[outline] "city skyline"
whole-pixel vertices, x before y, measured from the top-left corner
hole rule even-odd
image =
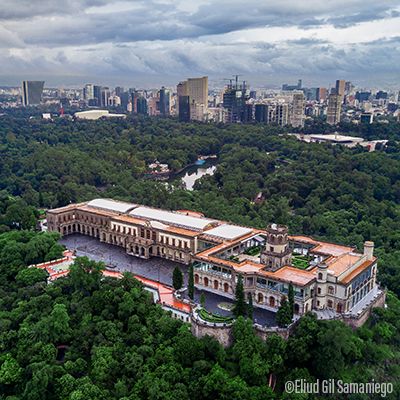
[[[1,66],[0,85],[19,85],[21,80],[46,80],[46,86],[81,86],[89,82],[112,86],[176,85],[182,79],[199,76],[209,76],[210,82],[222,83],[233,74],[242,74],[254,82],[252,86],[280,86],[284,83],[294,84],[300,76],[308,86],[334,86],[337,79],[352,81],[359,87],[371,87],[396,88],[400,77],[399,67],[400,61],[398,27],[400,23],[400,5],[369,0],[331,1],[314,0],[305,2],[286,0],[278,3],[268,0],[261,3],[250,0],[244,5],[236,1],[221,1],[203,0],[196,3],[170,0],[143,2],[103,0],[77,2],[44,1],[34,6],[21,0],[4,0],[0,7],[1,23],[0,34],[2,50],[0,54]]]

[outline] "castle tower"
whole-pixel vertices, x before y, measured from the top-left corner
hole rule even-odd
[[[316,285],[316,300],[315,307],[317,310],[321,310],[326,308],[327,283],[327,274],[328,266],[326,263],[322,262],[318,265]]]
[[[287,233],[288,235],[288,227],[281,225],[273,224],[268,226],[266,230],[268,235],[265,248],[261,249],[260,262],[261,264],[266,265],[268,271],[274,272],[285,266],[291,265],[292,251],[289,247]]]

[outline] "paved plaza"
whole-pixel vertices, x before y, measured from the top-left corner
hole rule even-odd
[[[134,274],[152,280],[172,286],[172,276],[174,267],[178,264],[181,270],[184,274],[184,286],[187,287],[188,277],[188,267],[179,263],[161,258],[155,257],[148,259],[144,259],[132,256],[126,254],[125,248],[101,242],[96,238],[75,233],[64,237],[58,242],[65,245],[69,250],[75,250],[77,256],[86,256],[90,259],[97,261],[102,261],[107,265],[111,264],[115,266],[115,271],[119,272],[130,271]],[[222,316],[231,316],[231,312],[217,307],[221,303],[232,303],[233,301],[225,296],[214,293],[208,291],[204,291],[206,299],[205,308],[213,313],[217,312]],[[253,320],[262,325],[271,326],[275,326],[275,313],[260,308],[254,307]],[[195,288],[195,299],[199,302],[202,291]],[[184,291],[182,295],[187,296],[187,291]]]

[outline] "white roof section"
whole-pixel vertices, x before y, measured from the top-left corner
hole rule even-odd
[[[87,205],[88,207],[97,209],[113,213],[120,213],[124,214],[128,212],[130,210],[135,207],[137,207],[137,205],[112,200],[104,199],[97,199],[90,201]]]
[[[76,112],[74,115],[79,118],[84,119],[88,119],[95,120],[100,118],[104,116],[108,116],[109,112],[108,110],[90,110],[88,111]]]
[[[216,221],[200,218],[193,217],[171,212],[143,207],[138,207],[130,212],[129,215],[133,217],[138,218],[145,219],[151,221],[157,221],[162,223],[179,227],[191,230],[199,231],[203,231],[209,224],[216,224]]]
[[[102,117],[120,117],[124,118],[127,116],[124,114],[110,114],[108,110],[89,110],[87,111],[77,112],[73,115],[78,118],[85,119],[96,120]]]
[[[225,224],[209,230],[206,233],[211,236],[222,239],[232,241],[237,239],[245,235],[249,234],[253,232],[253,229],[246,228],[238,226]]]

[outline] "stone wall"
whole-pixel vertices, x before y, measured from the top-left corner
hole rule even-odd
[[[200,319],[196,312],[191,311],[190,322],[192,326],[192,333],[199,338],[206,335],[213,336],[220,342],[225,349],[229,348],[235,343],[232,335],[232,324],[222,324],[218,323],[216,324],[204,321],[205,320]],[[276,334],[282,337],[282,339],[287,340],[290,335],[293,334],[296,323],[287,328],[265,328],[257,324],[254,324],[255,331],[258,336],[265,341],[267,337]]]
[[[216,324],[205,321],[201,319],[196,312],[192,311],[190,315],[190,322],[192,326],[192,332],[198,339],[206,335],[213,336],[220,342],[225,349],[230,348],[234,342],[232,334],[232,326],[230,323],[229,325],[218,323]]]
[[[372,314],[373,308],[378,307],[384,307],[386,298],[386,288],[367,308],[365,308],[361,314],[357,316],[345,316],[345,315],[340,318],[344,323],[350,327],[355,330],[361,327],[368,319]]]

